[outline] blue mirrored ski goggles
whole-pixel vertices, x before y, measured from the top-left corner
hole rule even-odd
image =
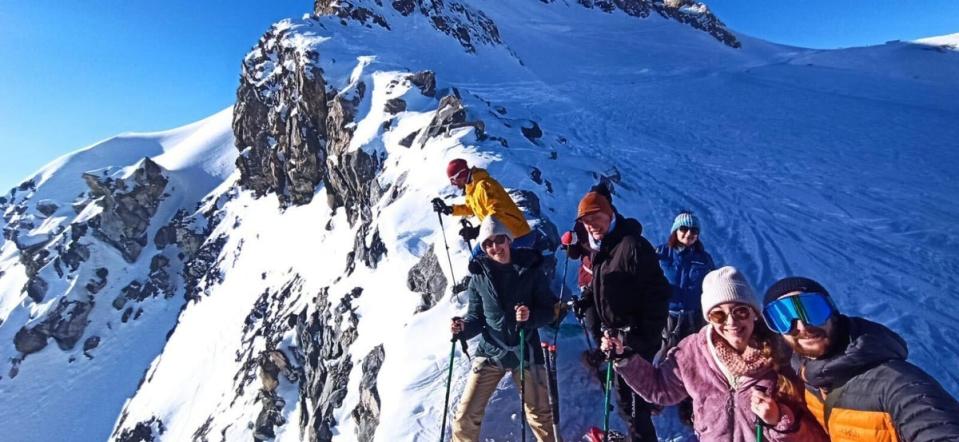
[[[773,331],[780,334],[789,334],[794,330],[795,322],[801,319],[805,324],[817,327],[822,327],[837,310],[829,296],[822,293],[802,293],[798,295],[781,298],[766,305],[763,311],[763,317],[768,327]]]

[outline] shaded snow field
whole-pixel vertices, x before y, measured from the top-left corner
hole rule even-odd
[[[228,235],[221,265],[225,278],[181,312],[182,296],[144,301],[144,319],[119,326],[111,309],[94,310],[88,332],[103,339],[92,360],[51,346],[25,359],[16,378],[0,378],[0,428],[15,428],[11,441],[107,440],[123,409],[130,423],[160,417],[166,429],[162,440],[189,440],[206,419],[228,440],[249,440],[258,411],[255,387],[235,398],[236,353],[264,346],[260,341],[244,342],[243,325],[252,305],[265,290],[278,290],[296,274],[303,277],[288,311],[300,311],[322,287],[330,287],[331,301],[360,285],[358,339],[349,350],[354,362],[347,396],[337,413],[336,441],[355,440],[351,412],[357,404],[362,357],[382,342],[386,357],[377,381],[382,407],[376,441],[438,440],[449,351],[448,320],[466,307],[449,294],[429,311],[413,315],[421,296],[406,289],[407,272],[433,244],[448,275],[441,234],[428,200],[454,194],[443,172],[447,161],[459,156],[488,169],[504,186],[536,191],[546,215],[563,231],[571,226],[579,198],[601,175],[614,176],[614,203],[620,212],[642,221],[646,237],[655,244],[664,242],[674,214],[691,208],[703,219],[703,241],[719,265],[739,266],[760,294],[779,277],[804,274],[827,286],[844,313],[877,320],[903,335],[910,346],[910,360],[930,372],[953,396],[959,396],[959,279],[958,184],[954,172],[959,165],[959,53],[953,50],[957,36],[830,51],[785,47],[740,35],[742,49],[730,49],[703,32],[654,16],[644,20],[563,6],[481,0],[473,2],[496,22],[507,48],[479,46],[476,55],[464,54],[457,43],[411,21],[394,21],[393,31],[342,26],[330,20],[285,22],[294,43],[317,49],[322,59],[337,60],[324,76],[339,88],[359,78],[372,88],[360,108],[353,147],[385,156],[380,184],[403,182],[405,193],[374,208],[374,222],[388,251],[375,270],[359,265],[352,275],[342,277],[354,233],[341,210],[331,214],[321,195],[309,205],[280,210],[275,195],[255,199],[246,191],[228,203],[217,232]],[[36,198],[68,203],[82,188],[83,171],[132,165],[146,155],[169,171],[174,189],[155,217],[165,223],[179,207],[192,209],[205,195],[226,193],[236,180],[230,110],[170,132],[122,135],[56,160],[37,173]],[[398,141],[429,123],[437,104],[428,98],[408,101],[407,111],[392,116],[382,110],[387,98],[415,95],[389,81],[426,68],[435,71],[439,90],[457,87],[472,116],[485,120],[487,133],[508,140],[509,147],[479,140],[469,127],[406,149]],[[577,441],[585,428],[602,423],[602,388],[578,360],[585,345],[579,326],[569,317],[559,340],[559,380],[564,438]],[[26,280],[12,243],[0,248],[0,355],[4,362],[15,356],[13,333],[48,306],[34,304],[19,292]],[[505,379],[491,401],[483,429],[484,440],[518,440],[518,392]],[[277,441],[299,441],[297,389],[282,381],[288,424],[277,429]],[[456,236],[457,224],[449,217],[445,234],[453,246],[454,275],[465,276],[468,252]],[[451,403],[458,403],[470,365],[457,349]],[[687,437],[670,410],[656,421],[663,439]],[[118,257],[102,254],[103,267],[141,275],[150,261],[127,264]],[[545,131],[541,138],[529,141],[518,131],[533,120]],[[571,262],[566,286],[575,287],[576,262]],[[534,167],[542,172],[542,184],[530,178]]]

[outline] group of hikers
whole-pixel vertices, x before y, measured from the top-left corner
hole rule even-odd
[[[568,259],[579,260],[579,297],[568,304],[586,331],[590,348],[584,359],[599,371],[604,361],[608,373],[616,372],[614,387],[606,377],[607,402],[612,387],[617,391],[620,412],[629,424],[629,441],[658,441],[651,417],[665,406],[678,405],[679,417],[703,441],[959,441],[959,403],[935,379],[907,360],[907,345],[901,337],[884,325],[862,318],[842,314],[826,287],[811,278],[792,276],[775,281],[760,298],[740,270],[732,266],[717,267],[700,238],[703,229],[697,215],[685,210],[674,218],[667,243],[655,248],[643,237],[642,224],[616,210],[607,186],[594,186],[579,202],[574,228],[564,233],[560,241]],[[455,342],[480,336],[466,387],[452,420],[453,441],[478,441],[486,406],[503,376],[509,372],[521,391],[523,436],[526,422],[538,441],[558,441],[546,368],[538,328],[552,324],[558,327],[557,305],[566,305],[555,295],[543,266],[541,233],[532,228],[504,188],[484,170],[457,158],[446,167],[451,184],[465,190],[465,204],[449,206],[440,197],[431,201],[437,214],[478,217],[482,224],[460,232],[468,242],[476,240],[469,267],[468,306],[465,316],[452,318],[450,329]]]

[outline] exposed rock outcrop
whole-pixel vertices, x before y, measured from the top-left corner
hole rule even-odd
[[[301,432],[307,442],[329,441],[333,435],[332,429],[336,424],[333,414],[334,410],[340,406],[347,393],[346,389],[352,365],[348,347],[356,340],[357,316],[353,309],[352,302],[363,291],[358,288],[351,293],[344,296],[336,307],[332,309],[327,291],[318,294],[316,309],[310,314],[305,310],[296,317],[296,327],[300,350],[304,363],[303,369],[304,377],[300,384],[301,418],[300,422]]]
[[[82,175],[91,190],[90,194],[94,201],[102,210],[88,222],[93,231],[94,236],[117,249],[127,262],[134,263],[147,243],[147,230],[160,202],[168,180],[161,167],[148,158],[144,158],[132,173],[124,176],[108,176],[101,173],[89,172]]]
[[[60,303],[38,325],[31,327],[23,327],[16,334],[14,338],[15,348],[25,355],[42,350],[47,344],[48,339],[52,337],[63,351],[72,349],[82,336],[87,324],[87,318],[93,307],[93,302],[71,301],[61,298]]]
[[[159,440],[161,435],[167,430],[159,418],[153,417],[151,419],[137,423],[132,429],[123,430],[116,438],[116,442],[153,442]]]
[[[423,298],[422,302],[415,311],[419,312],[427,310],[433,307],[445,293],[445,289],[447,285],[447,280],[440,265],[439,260],[435,252],[435,245],[431,247],[415,266],[411,268],[408,274],[407,286],[410,290],[421,294]]]
[[[478,45],[497,45],[502,44],[499,30],[494,22],[484,12],[458,0],[393,0],[389,5],[404,17],[416,14],[426,18],[428,23],[435,29],[454,39],[469,53],[475,53]],[[330,15],[338,17],[343,21],[352,20],[368,27],[375,25],[385,29],[392,29],[380,8],[387,8],[382,0],[315,0],[314,11],[317,15]]]
[[[262,407],[255,421],[254,440],[271,440],[275,435],[274,427],[286,424],[286,420],[283,415],[283,409],[286,404],[285,400],[277,394],[276,390],[279,385],[281,374],[294,383],[298,379],[298,375],[283,352],[278,350],[263,351],[259,357],[259,378],[262,384],[257,397]]]
[[[359,403],[353,411],[352,416],[356,423],[356,434],[359,442],[369,442],[373,440],[380,416],[380,400],[377,387],[377,377],[385,357],[384,346],[379,344],[364,359],[362,363],[362,378],[360,382],[360,396]]]

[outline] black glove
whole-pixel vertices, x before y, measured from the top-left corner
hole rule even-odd
[[[593,303],[592,299],[584,297],[579,298],[571,301],[571,305],[574,315],[580,320],[584,319],[587,311],[593,307]]]
[[[433,210],[438,213],[442,213],[443,214],[448,215],[452,214],[452,207],[448,206],[441,198],[437,197],[432,200]]]
[[[479,227],[465,226],[460,229],[459,234],[463,239],[464,241],[468,242],[478,238],[479,232]]]

